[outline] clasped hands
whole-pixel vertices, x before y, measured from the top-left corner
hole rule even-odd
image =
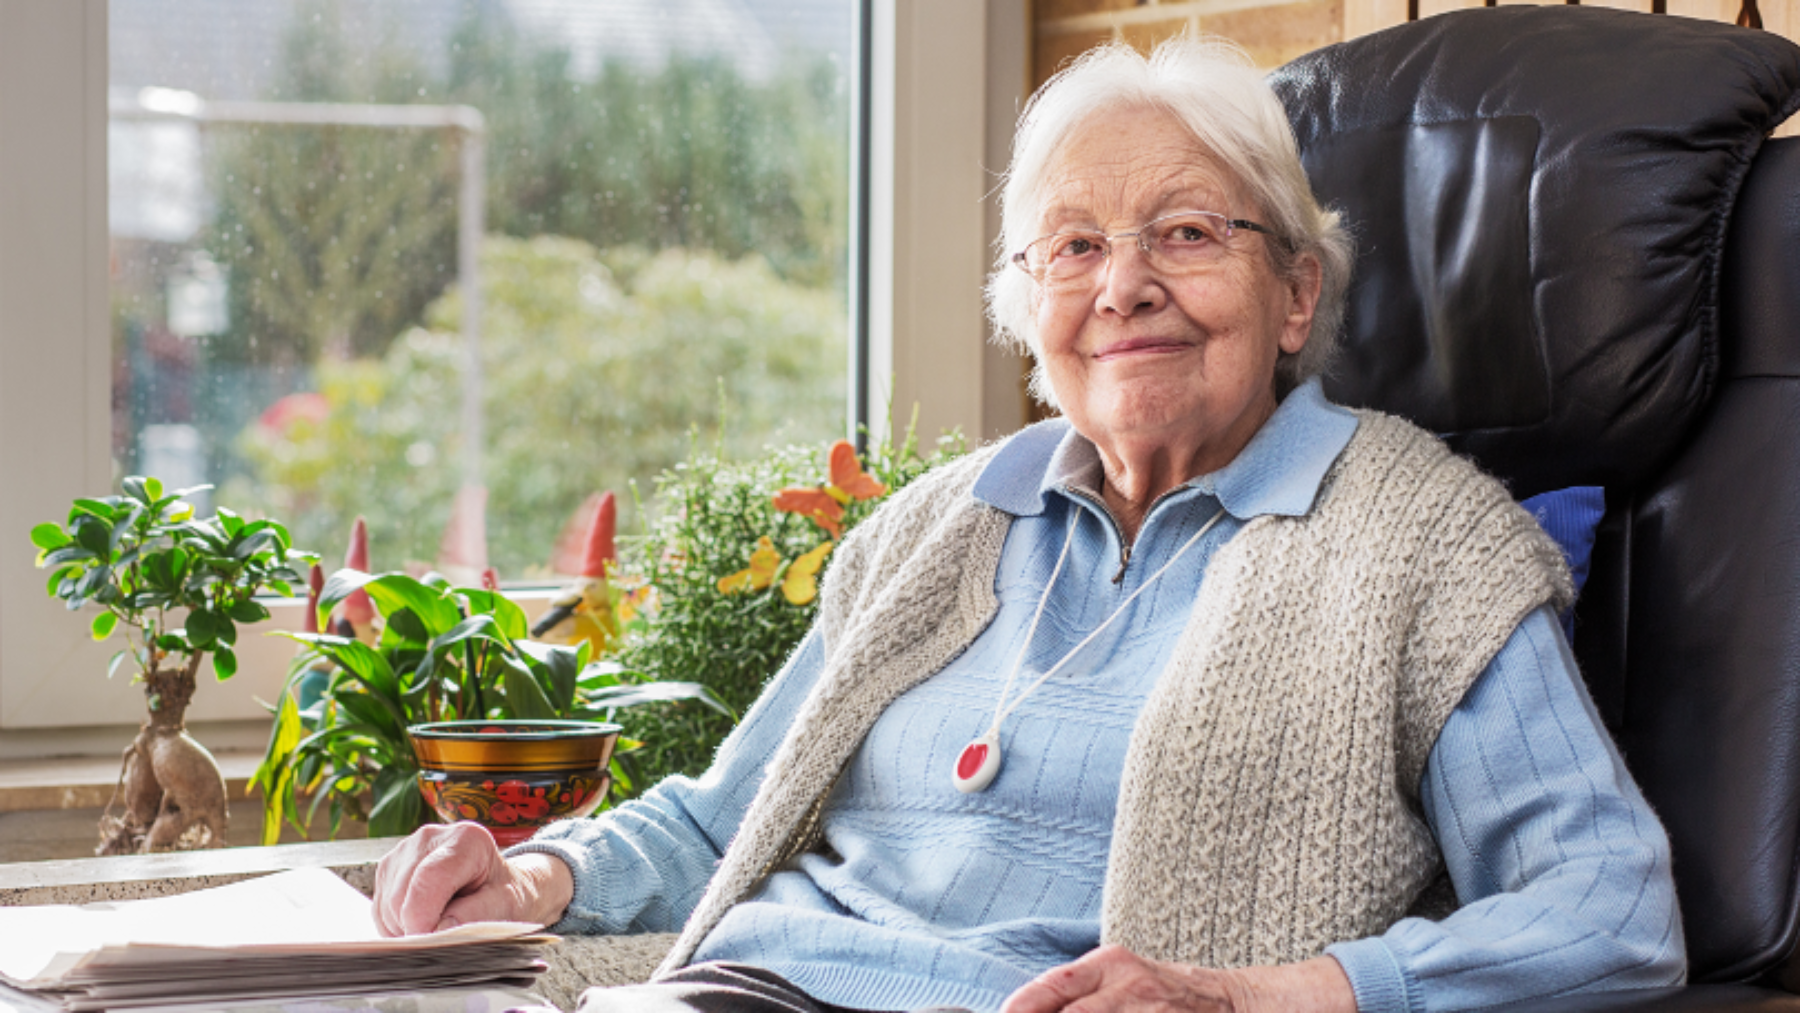
[[[1073,962],[1050,970],[1018,990],[1007,1001],[1001,1013],[1150,1013],[1154,1011],[1225,1011],[1278,1010],[1300,1013],[1354,1013],[1355,1001],[1347,979],[1334,959],[1322,957],[1296,964],[1223,971],[1149,960],[1118,946],[1104,946]],[[487,830],[470,823],[427,826],[405,839],[378,864],[373,912],[378,929],[388,935],[428,933],[475,921],[517,921],[548,925],[559,919],[573,897],[573,877],[566,863],[546,853],[525,853],[506,859]]]
[[[547,925],[559,920],[573,896],[573,878],[567,864],[552,855],[529,852],[507,859],[488,831],[474,823],[423,826],[382,858],[377,868],[373,912],[378,930],[389,936],[429,933],[476,921],[515,921]]]

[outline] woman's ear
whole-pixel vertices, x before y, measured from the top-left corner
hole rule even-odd
[[[1318,258],[1309,253],[1299,255],[1290,272],[1287,284],[1290,302],[1279,344],[1282,351],[1291,355],[1300,353],[1307,342],[1322,287],[1322,268]]]

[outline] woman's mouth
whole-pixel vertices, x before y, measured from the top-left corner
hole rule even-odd
[[[1191,347],[1189,343],[1171,338],[1135,337],[1114,342],[1104,346],[1095,353],[1093,357],[1096,361],[1102,361],[1112,358],[1140,354],[1158,354],[1184,351]]]

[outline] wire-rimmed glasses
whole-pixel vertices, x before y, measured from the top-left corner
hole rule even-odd
[[[1239,229],[1261,233],[1280,241],[1279,233],[1257,222],[1205,211],[1183,211],[1161,216],[1134,230],[1109,234],[1094,230],[1065,230],[1035,239],[1012,257],[1012,262],[1042,284],[1062,285],[1084,281],[1096,274],[1111,252],[1113,241],[1133,236],[1153,269],[1176,274],[1203,270],[1219,261],[1227,251],[1233,234]]]

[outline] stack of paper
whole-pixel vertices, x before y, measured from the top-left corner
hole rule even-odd
[[[538,926],[518,923],[478,923],[431,935],[383,938],[375,927],[368,900],[328,870],[297,870],[205,891],[148,900],[70,907],[53,906],[0,908],[0,976],[22,1009],[40,1005],[71,1011],[122,1010],[200,1003],[214,1006],[453,987],[526,987],[544,968],[538,947],[551,940]]]

